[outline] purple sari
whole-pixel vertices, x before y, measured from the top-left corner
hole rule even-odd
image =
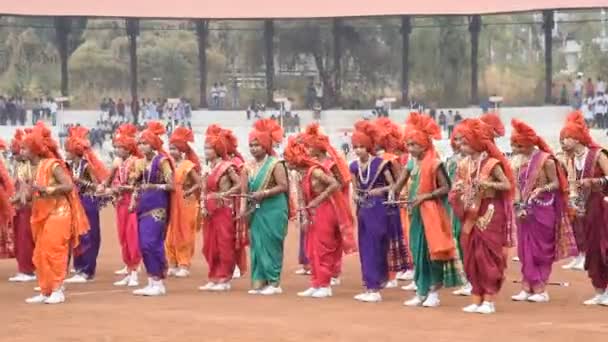
[[[522,200],[526,200],[527,217],[518,219],[518,253],[522,263],[523,282],[533,288],[546,283],[551,272],[552,263],[577,254],[577,249],[573,229],[568,217],[567,209],[568,205],[560,189],[549,192],[544,192],[529,201],[528,197],[537,185],[538,176],[542,172],[546,161],[553,158],[557,167],[561,167],[559,163],[553,156],[539,151],[532,156],[528,164],[522,166],[518,175],[518,186],[520,190]]]
[[[401,224],[395,220],[399,217],[399,209],[395,208],[391,215],[391,208],[387,208],[383,203],[387,199],[386,194],[379,196],[370,196],[366,193],[375,188],[383,187],[387,185],[383,172],[388,169],[390,164],[378,157],[372,157],[369,166],[369,170],[365,169],[359,172],[359,161],[351,162],[350,170],[354,177],[358,177],[358,187],[359,200],[357,204],[358,234],[359,252],[364,286],[369,290],[380,290],[387,281],[389,270],[397,265],[405,265],[405,247],[402,253],[396,250],[389,253],[390,247],[399,245],[394,243],[395,228],[401,230]],[[395,259],[390,262],[393,267],[389,267],[389,259]],[[404,268],[400,266],[395,270]],[[368,175],[364,178],[360,175]]]
[[[84,208],[89,224],[90,228],[88,232],[80,237],[80,246],[74,256],[74,268],[77,273],[86,275],[88,279],[94,278],[96,271],[96,264],[101,242],[100,223],[99,213],[100,209],[100,201],[93,195],[89,189],[79,183],[78,188],[79,197]],[[85,173],[88,163],[83,160],[79,167],[78,173],[82,175]]]
[[[164,245],[169,212],[169,194],[167,191],[155,189],[147,189],[139,192],[137,212],[138,219],[139,235],[139,245],[144,264],[148,275],[155,277],[164,278],[167,266]],[[145,169],[142,175],[142,180],[151,184],[162,184],[166,183],[161,170],[161,162],[166,158],[160,155],[156,155],[153,159],[149,168]]]

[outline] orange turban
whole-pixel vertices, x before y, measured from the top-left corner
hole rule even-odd
[[[161,135],[166,133],[165,127],[161,122],[155,121],[151,121],[147,123],[147,128],[141,133],[140,138],[141,141],[151,146],[153,149],[166,155],[166,152],[162,149],[163,142],[161,138]]]
[[[30,133],[26,135],[23,142],[24,146],[29,149],[33,153],[44,158],[54,158],[62,160],[56,141],[51,137],[51,131],[47,128],[43,122],[39,121],[32,129]]]
[[[405,136],[407,140],[411,140],[427,149],[432,147],[432,139],[436,140],[441,139],[441,129],[433,119],[428,115],[412,112],[407,119],[406,124]]]
[[[361,120],[355,123],[355,130],[352,136],[352,142],[353,146],[361,146],[366,148],[368,152],[372,153],[375,149],[376,145],[376,140],[379,134],[379,131],[376,125],[369,121],[365,120]]]
[[[170,138],[169,143],[177,148],[180,152],[185,153],[187,159],[194,163],[196,170],[200,171],[201,167],[199,158],[189,144],[194,142],[194,136],[193,132],[189,129],[182,126],[178,126],[173,132]]]
[[[574,111],[567,116],[566,122],[560,133],[560,140],[567,138],[574,139],[578,141],[582,144],[588,147],[599,147],[593,140],[591,136],[588,128],[585,122],[583,115],[580,111]]]
[[[267,153],[272,155],[276,154],[274,153],[273,146],[280,143],[283,138],[283,130],[275,120],[269,119],[261,119],[254,124],[254,128],[249,135],[249,142],[256,140]]]
[[[16,129],[13,139],[12,139],[10,148],[13,155],[17,155],[20,154],[20,150],[21,150],[25,133],[24,131],[20,129]]]
[[[234,134],[231,130],[221,128],[219,125],[213,124],[207,127],[206,134],[206,143],[210,143],[214,148],[219,155],[222,156],[224,152],[217,150],[222,148],[225,144],[226,153],[226,157],[229,155],[233,155],[243,160],[245,160],[238,151],[238,140]],[[214,141],[217,137],[221,136],[223,140],[221,143]]]
[[[456,139],[458,138],[462,138],[462,130],[464,129],[467,122],[473,119],[464,119],[455,126],[450,137],[450,144],[453,150],[459,149],[456,145]]]
[[[497,113],[486,113],[481,116],[480,119],[482,121],[491,127],[493,131],[494,137],[501,137],[505,135],[505,127]]]
[[[511,142],[514,144],[526,147],[535,146],[541,150],[552,155],[553,155],[553,151],[541,137],[537,135],[533,128],[528,125],[522,121],[516,119],[512,119],[511,124],[513,128],[511,135]]]
[[[89,169],[96,181],[101,182],[105,180],[110,174],[105,165],[101,162],[92,148],[90,142],[86,137],[89,131],[88,129],[80,126],[70,127],[68,132],[68,136],[65,147],[67,151],[79,157],[83,157],[90,165]]]
[[[137,143],[136,139],[137,129],[133,124],[127,123],[118,127],[116,131],[113,140],[114,147],[115,146],[121,147],[127,150],[131,154],[139,157],[140,155],[139,151],[137,147]]]
[[[305,132],[298,136],[299,140],[306,146],[312,148],[328,153],[331,159],[332,159],[336,166],[343,182],[349,182],[351,179],[351,174],[347,162],[338,153],[334,147],[330,145],[329,137],[321,132],[321,129],[318,123],[312,123],[306,128]]]
[[[462,132],[463,137],[467,144],[476,151],[481,152],[486,152],[491,157],[497,159],[500,163],[507,178],[513,190],[515,185],[515,179],[510,164],[504,155],[495,144],[493,140],[495,132],[494,129],[479,119],[471,119],[465,123]]]
[[[386,117],[382,117],[374,121],[380,132],[378,139],[378,146],[383,149],[387,152],[392,153],[405,150],[403,135],[400,127],[395,123]]]
[[[305,147],[302,143],[299,142],[297,138],[290,137],[287,145],[284,152],[284,156],[286,161],[290,164],[297,167],[303,167],[320,166],[320,164],[311,157],[309,156]]]

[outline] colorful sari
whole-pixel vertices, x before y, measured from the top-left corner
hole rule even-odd
[[[15,242],[15,256],[18,267],[18,272],[30,275],[34,275],[35,269],[32,259],[34,248],[34,241],[30,222],[31,216],[31,202],[24,205],[18,204],[15,211],[15,215],[13,219],[13,223]],[[18,193],[26,192],[32,181],[31,166],[28,162],[18,162],[15,166],[15,187]]]
[[[251,274],[254,286],[262,283],[279,284],[283,261],[284,242],[287,232],[289,206],[287,194],[283,193],[264,199],[257,205],[255,211],[251,214],[249,222],[250,234],[251,262]],[[275,167],[283,167],[277,157],[269,156],[256,174],[248,173],[248,192],[262,191],[271,187]]]
[[[74,255],[74,268],[77,273],[86,275],[88,279],[93,279],[95,275],[98,256],[101,242],[100,221],[99,215],[100,203],[97,197],[95,197],[91,190],[79,184],[77,188],[80,200],[85,211],[89,224],[89,231],[81,237],[80,241],[81,249],[81,253]],[[86,178],[91,174],[88,169],[88,164],[86,160],[82,160],[77,167],[76,173]]]
[[[368,168],[361,170],[358,161],[351,162],[350,170],[353,177],[358,177],[358,184],[359,202],[357,206],[359,252],[364,286],[369,290],[376,291],[382,288],[388,279],[389,271],[395,272],[405,269],[407,260],[407,251],[402,241],[396,234],[392,234],[396,228],[401,231],[401,225],[395,226],[390,223],[395,223],[388,216],[399,216],[399,207],[386,207],[383,202],[387,201],[387,195],[375,196],[369,196],[368,192],[375,188],[385,187],[387,183],[383,174],[389,167],[388,162],[376,157],[371,157]],[[365,179],[360,175],[366,174]]]
[[[69,250],[71,246],[78,253],[80,245],[80,237],[90,230],[86,215],[75,190],[66,195],[41,196],[36,193],[33,198],[31,224],[35,247],[33,254],[33,262],[35,266],[39,285],[41,289],[41,294],[47,296],[60,287],[65,279]],[[49,158],[40,161],[34,180],[36,185],[44,187],[54,186],[57,184],[54,178],[53,171],[56,167],[62,167],[68,175],[68,171],[60,160]]]
[[[169,219],[169,194],[167,191],[158,189],[146,189],[139,192],[137,209],[139,234],[139,245],[145,267],[149,276],[153,277],[164,278],[167,267],[167,262],[165,256],[164,242],[166,234],[166,230]],[[169,160],[159,154],[154,157],[148,167],[142,165],[143,170],[140,170],[143,183],[154,184],[166,184],[166,177],[170,175],[170,167]],[[144,164],[146,160],[141,158],[140,163]]]
[[[165,242],[165,249],[169,265],[172,266],[190,267],[192,258],[194,254],[195,242],[195,235],[200,222],[199,217],[199,203],[197,194],[192,194],[184,199],[184,187],[188,181],[188,176],[190,172],[194,172],[195,164],[189,160],[182,160],[176,169],[174,175],[174,184],[175,190],[170,194],[170,198],[172,214]]]
[[[129,270],[133,271],[137,268],[141,261],[141,256],[139,247],[138,224],[137,213],[133,212],[129,212],[129,207],[133,193],[131,192],[121,192],[117,198],[116,207],[116,223],[118,231],[119,242],[121,247],[122,260]],[[121,163],[117,171],[113,184],[116,187],[123,185],[128,185],[129,179],[129,174],[133,169],[136,158],[132,156]]]
[[[504,271],[506,267],[506,255],[503,248],[509,245],[512,220],[512,204],[507,193],[494,191],[478,191],[473,182],[488,180],[494,167],[501,167],[497,159],[482,156],[483,160],[479,163],[479,170],[471,170],[463,165],[459,167],[457,179],[463,182],[465,189],[464,194],[453,190],[450,194],[450,202],[455,213],[460,219],[463,224],[460,238],[464,254],[464,266],[467,278],[472,286],[472,294],[477,296],[494,295],[500,291],[504,281]]]
[[[417,287],[417,296],[426,297],[433,286],[442,285],[445,287],[454,287],[462,284],[462,265],[455,260],[443,260],[433,258],[429,245],[428,236],[435,234],[430,231],[439,227],[426,225],[420,206],[418,206],[410,209],[410,246],[415,267],[414,281]],[[409,201],[414,201],[418,195],[420,183],[420,168],[416,166],[414,160],[410,160],[407,167],[410,173]],[[447,216],[448,206],[445,200],[436,199],[427,201],[435,201],[437,209],[444,211],[443,216]]]
[[[549,192],[544,192],[530,200],[530,195],[539,184],[539,178],[542,174],[545,163],[548,159],[553,158],[550,154],[540,151],[536,151],[527,163],[518,167],[517,178],[517,185],[520,192],[521,200],[525,205],[526,216],[517,219],[518,255],[520,259],[523,283],[533,289],[544,286],[548,281],[552,268],[552,263],[564,257],[576,255],[576,247],[571,226],[567,218],[566,204],[560,190],[556,190]]]
[[[228,282],[232,277],[236,263],[236,230],[233,211],[234,199],[205,199],[205,207],[208,213],[208,217],[204,220],[203,229],[203,254],[209,266],[208,275],[209,281],[216,283]],[[222,176],[226,175],[229,169],[235,165],[228,161],[221,161],[211,172],[207,178],[206,187],[208,193],[216,193],[220,192],[220,181]]]

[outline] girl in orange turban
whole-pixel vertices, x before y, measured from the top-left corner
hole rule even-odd
[[[518,255],[521,262],[522,282],[522,291],[511,298],[516,301],[546,302],[550,300],[545,287],[550,275],[553,262],[572,255],[576,255],[576,246],[570,224],[567,215],[568,195],[567,180],[563,169],[544,140],[529,126],[520,120],[513,119],[511,123],[513,128],[511,139],[512,152],[520,158],[514,167],[517,176],[516,189],[517,239]]]
[[[204,215],[203,228],[203,254],[209,266],[208,276],[209,282],[198,289],[205,291],[228,291],[231,287],[231,282],[237,262],[237,240],[241,251],[243,246],[242,235],[237,235],[236,224],[233,215],[234,196],[240,192],[241,184],[241,179],[236,167],[228,153],[233,152],[234,137],[230,131],[212,125],[208,128],[205,143],[205,157],[211,168],[210,172],[204,179],[203,211]]]
[[[515,183],[509,163],[493,142],[495,130],[480,120],[470,120],[464,125],[462,133],[461,151],[468,156],[459,166],[454,187],[450,194],[450,201],[455,214],[459,217],[463,225],[461,236],[461,242],[464,252],[464,265],[467,278],[472,283],[473,304],[466,307],[462,311],[489,314],[495,312],[494,298],[504,283],[504,270],[506,266],[506,255],[504,248],[512,246],[512,228],[513,220],[512,195]]]
[[[171,194],[171,216],[165,243],[165,248],[169,265],[168,275],[180,278],[188,277],[192,258],[194,254],[195,234],[199,226],[199,209],[200,187],[201,182],[200,173],[201,168],[199,159],[190,144],[194,142],[194,136],[192,131],[186,127],[180,126],[175,129],[169,140],[170,146],[169,150],[175,164],[174,183],[174,190]]]
[[[397,208],[386,208],[384,203],[387,199],[387,194],[394,181],[389,162],[375,155],[379,133],[378,127],[369,121],[360,121],[355,124],[355,130],[352,137],[353,148],[358,159],[352,162],[350,166],[355,192],[355,200],[357,204],[358,237],[361,265],[364,285],[366,291],[355,296],[356,300],[367,302],[377,302],[382,300],[380,291],[388,281],[389,271],[401,271],[407,254],[397,253],[388,257],[389,250],[398,251],[398,244],[392,244],[391,233],[389,229],[389,210],[399,213]]]
[[[426,115],[415,113],[411,113],[407,120],[405,136],[411,158],[393,190],[399,193],[406,181],[411,180],[408,193],[410,205],[409,212],[411,218],[410,225],[410,246],[415,266],[415,279],[417,295],[403,304],[407,306],[416,306],[435,307],[440,305],[438,290],[442,287],[452,287],[460,284],[461,280],[454,264],[456,257],[456,250],[452,230],[444,201],[449,190],[449,181],[444,167],[439,158],[431,140],[441,138],[441,130],[432,118]]]
[[[242,174],[242,192],[256,205],[248,216],[246,197],[241,200],[241,217],[246,216],[249,225],[251,240],[250,244],[251,252],[251,275],[253,283],[253,289],[248,293],[255,294],[272,295],[282,293],[280,285],[280,277],[283,264],[283,245],[287,230],[289,211],[289,183],[286,168],[283,162],[276,158],[272,147],[282,140],[283,132],[281,128],[274,120],[263,119],[256,122],[253,130],[249,136],[250,151],[254,158],[252,162],[247,163]]]
[[[137,213],[128,211],[132,198],[134,189],[129,183],[129,174],[134,171],[135,163],[141,156],[137,147],[137,141],[136,139],[137,129],[133,124],[127,123],[118,127],[113,138],[113,144],[117,157],[113,164],[111,175],[106,181],[101,191],[105,190],[107,194],[115,197],[116,217],[116,222],[122,258],[125,268],[114,273],[118,275],[125,275],[124,278],[114,283],[115,286],[123,286],[134,287],[139,286],[137,269],[141,261],[141,255],[139,247],[138,226]]]
[[[85,283],[91,280],[95,277],[97,262],[97,257],[99,252],[101,240],[100,223],[99,213],[101,204],[95,193],[97,185],[105,181],[110,174],[92,149],[89,140],[87,139],[88,129],[81,126],[74,126],[69,129],[68,136],[65,146],[66,152],[66,159],[69,163],[72,173],[72,177],[77,187],[81,203],[85,209],[90,228],[87,234],[81,237],[82,253],[74,256],[74,268],[77,274],[65,280],[66,283]]]
[[[306,250],[312,267],[311,288],[297,294],[302,297],[324,298],[332,296],[331,280],[335,273],[335,265],[341,259],[342,251],[342,246],[346,247],[346,251],[351,252],[355,250],[354,240],[351,236],[344,241],[341,226],[348,223],[349,213],[340,191],[340,185],[329,169],[323,167],[319,162],[308,155],[305,147],[294,139],[290,139],[289,143],[285,151],[285,157],[290,167],[301,175],[300,187],[302,196],[299,200],[301,204],[301,210],[306,219],[301,229],[306,231]],[[348,230],[352,232],[352,227]]]
[[[565,154],[570,190],[570,203],[576,240],[580,252],[585,253],[585,258],[581,258],[593,286],[596,292],[595,296],[585,302],[586,305],[608,304],[608,240],[608,225],[597,222],[608,222],[608,203],[605,196],[608,191],[608,152],[596,144],[592,139],[581,112],[577,111],[568,115],[565,125],[560,133],[560,143]]]
[[[16,193],[13,198],[12,203],[15,208],[15,215],[13,219],[15,250],[15,256],[18,267],[18,273],[9,279],[10,282],[28,282],[36,280],[35,272],[35,268],[32,261],[34,246],[30,221],[31,215],[31,203],[26,200],[26,195],[31,184],[32,172],[30,162],[24,158],[21,152],[25,135],[24,131],[20,129],[16,129],[14,136],[11,142],[11,150],[13,161],[13,175]]]
[[[164,242],[172,208],[170,204],[170,193],[174,190],[173,179],[174,168],[173,163],[162,147],[163,143],[160,136],[165,133],[165,127],[159,122],[153,121],[148,123],[148,127],[140,134],[138,147],[144,158],[137,160],[130,178],[130,183],[136,186],[136,190],[132,198],[130,210],[137,212],[138,220],[139,245],[145,267],[148,274],[148,282],[147,286],[134,291],[133,295],[144,296],[160,296],[165,294],[166,290],[163,280],[166,274],[167,262],[165,255]]]
[[[56,142],[52,139],[50,130],[39,122],[34,128],[31,133],[26,136],[23,143],[24,156],[29,159],[35,172],[30,192],[27,197],[32,199],[32,207],[31,226],[35,244],[33,259],[41,292],[37,295],[26,300],[27,303],[40,303],[57,304],[65,301],[62,286],[66,273],[69,250],[70,246],[77,252],[80,246],[80,237],[88,231],[89,227],[88,220],[68,171],[63,160],[58,159],[59,155]]]

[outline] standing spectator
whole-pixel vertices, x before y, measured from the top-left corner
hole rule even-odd
[[[574,83],[574,93],[575,101],[572,107],[579,108],[581,107],[584,87],[584,83],[582,79],[583,75],[581,72],[579,72]]]
[[[460,111],[456,111],[454,118],[455,125],[456,125],[463,119],[460,113],[458,112]]]
[[[24,100],[20,97],[19,96],[16,103],[18,120],[20,125],[23,126],[25,125],[27,113]]]
[[[582,109],[583,116],[588,126],[593,127],[594,121],[594,119],[593,98],[585,98],[582,102],[582,106],[581,111]]]
[[[601,95],[598,93],[595,98],[593,103],[594,115],[596,123],[596,127],[601,128],[599,129],[604,129],[608,128],[605,115],[608,111],[608,104],[606,95],[603,94]]]
[[[451,137],[455,124],[455,118],[453,113],[452,110],[449,110],[448,113],[446,120],[448,135],[448,137]]]
[[[311,109],[313,108],[315,104],[316,92],[314,84],[312,77],[307,87],[306,92],[306,107],[307,109]]]
[[[123,119],[125,118],[125,104],[122,99],[120,97],[116,105],[117,114]]]
[[[225,99],[227,95],[227,87],[222,83],[220,83],[220,85],[218,89],[218,98],[219,96],[218,102],[218,108],[220,109],[224,109],[225,101]]]
[[[239,88],[238,81],[235,76],[235,78],[232,84],[232,109],[238,109],[240,105],[240,92]]]
[[[430,117],[434,120],[433,121],[437,122],[436,114],[436,110],[435,108],[431,108],[429,112]]]
[[[2,96],[0,96],[0,125],[6,125],[7,121],[6,102],[5,98]]]
[[[447,131],[447,121],[445,113],[442,111],[440,111],[440,113],[438,117],[438,123],[439,125],[442,129]]]
[[[588,79],[585,85],[585,93],[587,98],[593,98],[595,94],[594,84],[593,83],[591,78],[588,78]]]
[[[596,89],[597,95],[602,96],[606,94],[606,82],[601,79],[602,78],[598,76],[597,79]]]
[[[324,101],[323,103],[324,92],[323,89],[323,85],[319,82],[319,84],[318,82],[315,88],[316,100],[323,108]]]
[[[215,82],[213,86],[211,89],[211,94],[212,104],[211,109],[216,110],[219,108],[219,90],[217,82],[216,84]]]
[[[11,125],[14,126],[17,124],[17,110],[15,100],[16,99],[11,97],[7,103],[6,105],[6,109],[8,116]]]
[[[378,98],[375,102],[375,111],[378,117],[382,116],[384,108],[384,103],[382,99],[383,98]]]
[[[351,149],[351,138],[348,133],[349,132],[344,132],[344,133],[341,138],[341,148],[344,154],[344,158],[347,159],[348,159],[348,155]]]
[[[567,105],[568,103],[567,93],[567,89],[565,84],[562,84],[562,86],[560,94],[560,100],[559,104],[562,105]]]

